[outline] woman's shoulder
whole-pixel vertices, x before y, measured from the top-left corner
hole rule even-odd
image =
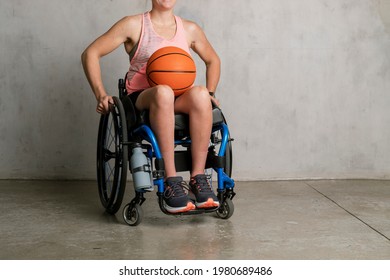
[[[133,42],[131,43],[137,42],[138,38],[139,39],[142,27],[142,14],[137,14],[139,15],[132,15],[126,16],[122,18],[114,24],[114,26],[107,32],[112,32],[110,33],[114,36],[121,36],[121,38],[126,39],[127,42]]]
[[[126,16],[121,19],[115,24],[119,29],[121,33],[125,33],[128,37],[139,37],[139,32],[141,32],[142,22],[142,14],[137,14],[139,15],[132,15]]]
[[[183,26],[187,33],[188,32],[190,33],[202,31],[201,27],[195,22],[193,21],[181,18],[182,22],[183,22]]]
[[[143,14],[138,14],[136,15],[129,15],[122,18],[119,22],[123,22],[125,24],[136,25],[140,25],[142,24],[142,20]]]

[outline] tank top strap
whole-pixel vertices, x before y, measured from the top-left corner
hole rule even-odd
[[[181,48],[190,53],[185,31],[182,19],[178,16],[175,15],[176,23],[176,33],[174,37],[175,42],[181,46]]]

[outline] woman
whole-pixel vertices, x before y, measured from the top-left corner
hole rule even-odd
[[[99,59],[108,54],[123,44],[130,58],[130,68],[127,74],[126,87],[130,98],[138,110],[149,110],[152,129],[156,135],[165,165],[165,186],[164,199],[167,211],[174,213],[184,212],[199,208],[210,208],[219,206],[219,202],[212,190],[204,172],[212,123],[212,114],[211,101],[219,105],[212,93],[216,90],[220,75],[220,59],[208,41],[202,29],[196,24],[174,15],[174,7],[177,0],[152,0],[152,10],[143,14],[125,17],[112,26],[108,31],[93,42],[82,54],[82,62],[87,77],[97,101],[97,112],[101,114],[109,113],[109,106],[113,103],[112,98],[105,90],[102,81]],[[179,47],[190,53],[189,48],[199,55],[206,65],[206,86],[194,86],[176,99],[170,87],[162,85],[150,87],[147,82],[145,71],[147,60],[156,50],[165,46],[174,46]],[[191,179],[189,185],[196,198],[195,204],[189,199],[185,190],[186,184],[181,176],[177,176],[174,161],[174,113],[185,113],[189,115],[192,159]]]

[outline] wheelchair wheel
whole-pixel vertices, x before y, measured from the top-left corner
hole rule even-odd
[[[109,114],[101,116],[99,127],[97,151],[97,167],[98,187],[101,203],[108,213],[115,214],[120,208],[123,198],[127,176],[128,154],[128,147],[122,143],[127,142],[127,130],[125,113],[121,102],[117,97],[113,97],[115,105]]]
[[[224,201],[217,210],[216,213],[219,218],[224,219],[228,219],[233,215],[234,211],[234,205],[231,199],[229,198],[228,198],[224,200]]]
[[[123,216],[124,220],[128,225],[132,226],[136,226],[141,223],[141,222],[143,218],[143,211],[141,205],[134,203],[130,203],[126,205],[123,210]]]

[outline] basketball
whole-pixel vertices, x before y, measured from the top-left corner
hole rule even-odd
[[[191,87],[194,83],[196,76],[196,67],[191,55],[182,49],[177,47],[170,46],[168,47],[163,47],[152,54],[147,63],[146,73],[148,82],[151,87],[158,85],[167,85],[171,87],[174,92],[175,96],[179,96]]]

